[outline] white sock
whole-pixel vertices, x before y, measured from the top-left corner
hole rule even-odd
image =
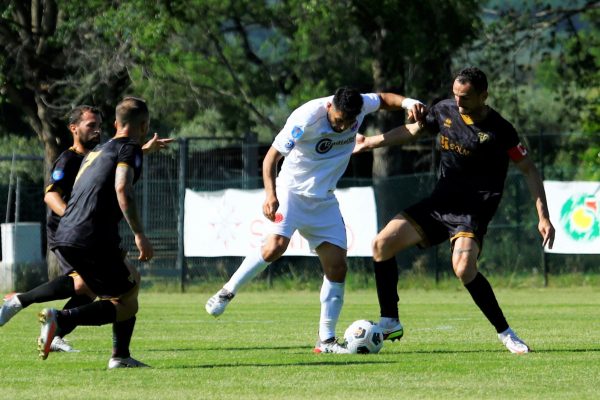
[[[325,277],[324,277],[320,295],[321,307],[321,311],[319,327],[319,338],[323,341],[335,337],[335,329],[342,308],[344,296],[344,291],[345,283],[331,282]]]
[[[266,268],[270,264],[264,260],[262,256],[262,249],[259,248],[256,252],[246,257],[230,279],[223,287],[230,292],[235,294],[240,288]]]

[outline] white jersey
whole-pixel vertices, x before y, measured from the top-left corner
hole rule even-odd
[[[377,111],[380,105],[380,99],[378,93],[362,94],[363,106],[355,122],[350,128],[338,133],[332,129],[327,116],[327,103],[333,104],[333,96],[312,100],[297,108],[289,117],[284,127],[275,138],[272,146],[282,154],[285,158],[276,182],[277,189],[283,188],[295,193],[309,197],[324,198],[331,196],[336,187],[337,183],[345,171],[355,145],[356,135],[365,115]]]

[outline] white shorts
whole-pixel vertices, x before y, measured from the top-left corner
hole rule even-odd
[[[281,214],[276,220],[282,219],[278,222],[271,222],[267,230],[267,234],[276,234],[290,239],[296,230],[309,242],[310,250],[314,252],[317,247],[325,241],[347,250],[346,230],[337,199],[332,193],[327,199],[307,197],[282,190],[282,193],[278,193],[279,207],[275,215]]]

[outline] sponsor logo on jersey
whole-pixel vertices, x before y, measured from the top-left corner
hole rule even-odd
[[[490,136],[488,133],[484,132],[478,132],[478,136],[479,140],[480,143],[484,143],[490,140]]]
[[[471,151],[465,148],[465,147],[458,143],[451,142],[448,137],[441,135],[440,136],[440,147],[444,150],[451,151],[457,153],[461,155],[467,156],[471,154]]]
[[[292,138],[297,139],[301,137],[303,135],[304,131],[301,126],[294,126],[291,132],[291,134]]]
[[[317,153],[322,154],[327,153],[333,146],[340,145],[344,145],[355,142],[355,137],[353,136],[342,140],[334,141],[330,140],[332,139],[326,138],[322,139],[316,144],[315,149]]]
[[[286,149],[290,150],[294,148],[295,147],[295,143],[294,141],[290,139],[284,146]]]
[[[447,127],[451,127],[452,123],[452,120],[450,118],[446,118],[444,122],[444,126]]]
[[[52,172],[52,179],[55,181],[60,181],[64,176],[64,171],[60,169],[57,169]]]
[[[527,150],[524,145],[523,145],[519,142],[517,146],[516,147],[520,154],[524,156],[527,155]]]

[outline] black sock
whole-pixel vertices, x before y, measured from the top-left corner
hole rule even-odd
[[[116,321],[116,308],[114,304],[107,300],[100,300],[75,308],[66,310],[62,310],[57,313],[57,324],[62,331],[70,329],[74,329],[75,326],[82,325],[94,325],[96,326],[108,324]]]
[[[509,326],[496,299],[495,295],[491,286],[487,280],[482,274],[478,272],[475,278],[470,282],[464,285],[471,295],[476,304],[495,328],[498,333],[505,331]]]
[[[75,295],[74,282],[70,276],[62,275],[27,292],[19,294],[18,298],[24,308],[25,308],[34,303],[39,303],[68,298]]]
[[[93,302],[93,299],[85,295],[74,295],[67,302],[63,307],[63,310],[73,309]],[[64,337],[70,333],[75,329],[75,325],[67,326],[57,329],[56,336]]]
[[[373,261],[378,299],[379,300],[381,317],[398,318],[398,303],[399,299],[397,290],[398,276],[398,267],[395,257],[380,262]]]
[[[115,322],[113,324],[113,357],[125,358],[130,357],[129,347],[134,328],[136,322],[136,318],[135,316],[127,320]]]

